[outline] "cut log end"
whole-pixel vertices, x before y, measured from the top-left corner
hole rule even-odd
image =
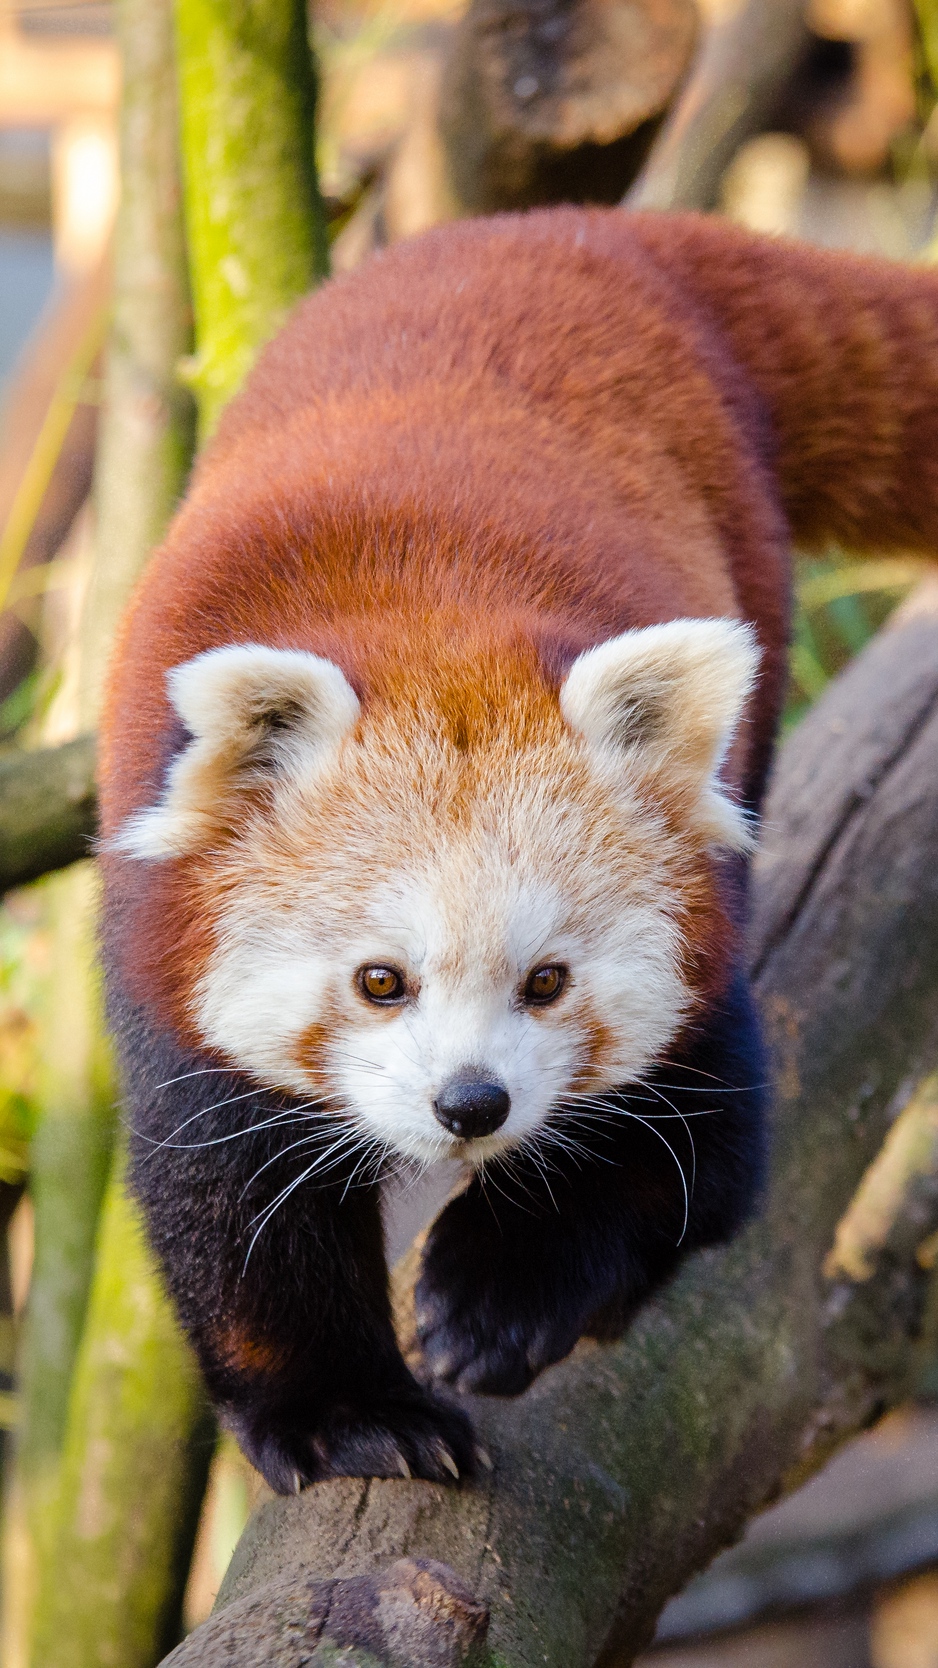
[[[242,1668],[301,1668],[299,1664],[341,1662],[345,1668],[474,1668],[484,1660],[489,1613],[448,1565],[425,1558],[399,1558],[382,1571],[346,1579],[320,1580],[297,1572],[268,1583],[214,1616],[166,1659],[165,1668],[217,1668],[235,1663]]]

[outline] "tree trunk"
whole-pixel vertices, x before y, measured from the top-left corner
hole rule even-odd
[[[117,1177],[108,1191],[99,1236],[96,1274],[71,1390],[68,1423],[55,1508],[55,1529],[33,1637],[32,1659],[38,1668],[147,1668],[178,1639],[183,1592],[214,1438],[214,1424],[194,1361],[180,1336],[175,1316],[155,1274],[135,1208]]]
[[[346,1480],[317,1485],[296,1499],[272,1499],[256,1513],[235,1555],[215,1616],[172,1657],[174,1667],[316,1662],[348,1643],[350,1662],[375,1661],[375,1573],[393,1560],[444,1559],[453,1568],[454,1607],[464,1589],[492,1610],[488,1663],[515,1668],[562,1662],[565,1668],[624,1668],[648,1642],[665,1599],[739,1534],[751,1513],[811,1473],[835,1447],[909,1392],[936,1329],[936,1288],[915,1253],[938,1224],[935,1178],[909,1163],[875,1235],[854,1224],[867,1249],[863,1266],[832,1252],[839,1224],[892,1123],[938,1055],[938,621],[922,616],[885,633],[845,672],[787,743],[778,765],[755,887],[751,966],[773,1053],[776,1089],[772,1181],[762,1214],[731,1247],[697,1255],[615,1346],[582,1345],[516,1401],[472,1400],[472,1412],[495,1469],[476,1483],[450,1489],[419,1482]],[[412,1668],[459,1660],[457,1633],[438,1594],[430,1630],[418,1600],[399,1606],[376,1660]],[[312,1581],[335,1582],[313,1655],[303,1637]],[[350,1581],[366,1577],[356,1622]]]

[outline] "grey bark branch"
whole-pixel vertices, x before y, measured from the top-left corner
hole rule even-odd
[[[95,746],[93,736],[84,736],[58,747],[0,756],[0,894],[90,855],[96,827],[96,798],[94,782]]]
[[[725,21],[708,29],[686,86],[657,137],[644,168],[625,198],[627,207],[636,209],[707,210],[715,206],[722,175],[740,145],[770,122],[809,44],[805,0],[745,0]]]
[[[816,1468],[831,1450],[906,1394],[935,1327],[932,1285],[915,1252],[938,1220],[934,1190],[914,1176],[915,1204],[880,1241],[861,1279],[827,1262],[839,1223],[896,1116],[938,1054],[938,620],[919,617],[879,638],[848,670],[784,747],[768,809],[765,847],[756,878],[752,960],[773,1054],[776,1088],[773,1177],[762,1215],[730,1248],[697,1255],[616,1346],[583,1345],[515,1402],[473,1400],[472,1411],[495,1468],[475,1484],[449,1490],[420,1482],[342,1480],[316,1486],[294,1500],[271,1500],[256,1513],[235,1555],[215,1617],[176,1651],[173,1668],[270,1660],[286,1668],[306,1659],[281,1626],[304,1581],[343,1582],[370,1576],[395,1559],[440,1558],[492,1613],[488,1661],[506,1668],[563,1663],[565,1668],[623,1668],[649,1640],[663,1602],[740,1532],[752,1512]],[[459,1660],[441,1607],[434,1646],[403,1628],[378,1656],[334,1626],[315,1646],[323,1662],[347,1643],[346,1661],[418,1665]],[[245,1626],[248,1594],[257,1623]]]

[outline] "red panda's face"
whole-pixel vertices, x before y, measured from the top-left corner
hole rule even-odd
[[[192,1025],[206,1044],[263,1085],[328,1105],[364,1142],[423,1161],[458,1156],[472,1164],[561,1130],[564,1110],[642,1076],[663,1056],[695,1005],[693,934],[706,930],[712,846],[745,844],[747,833],[714,776],[751,679],[755,655],[746,629],[729,622],[681,622],[627,635],[579,657],[557,697],[491,715],[479,737],[456,737],[431,702],[364,711],[338,668],[311,655],[251,647],[212,651],[172,673],[170,692],[194,740],[175,764],[162,803],[130,820],[115,843],[129,855],[153,858],[198,853],[200,904],[211,923],[211,948],[186,999]]]

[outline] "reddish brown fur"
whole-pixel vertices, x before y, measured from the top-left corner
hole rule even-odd
[[[460,751],[498,724],[534,730],[559,723],[555,690],[576,653],[625,629],[681,616],[738,615],[753,620],[764,652],[759,689],[730,770],[739,791],[755,800],[770,752],[783,686],[788,606],[787,539],[845,538],[856,547],[932,548],[938,540],[938,283],[933,275],[754,238],[716,220],[568,210],[451,226],[386,254],[307,299],[265,354],[199,465],[189,497],[138,590],[122,630],[103,727],[101,778],[105,838],[157,795],[179,730],[166,698],[164,672],[205,649],[238,641],[308,649],[337,662],[371,714],[429,706]],[[132,928],[131,986],[180,1026],[181,1003],[209,949],[210,922],[193,868],[109,861]],[[688,876],[689,956],[712,963],[720,916],[708,884]]]
[[[262,1376],[282,1368],[286,1353],[274,1345],[269,1337],[255,1336],[232,1324],[218,1329],[214,1341],[219,1358],[227,1367],[236,1371]]]

